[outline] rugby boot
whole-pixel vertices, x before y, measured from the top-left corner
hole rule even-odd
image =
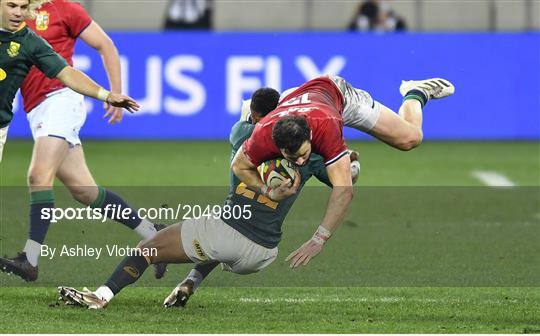
[[[194,284],[192,280],[186,280],[186,281],[178,285],[164,301],[165,308],[178,307],[185,307],[190,297],[193,293],[193,288]]]
[[[58,287],[59,299],[63,301],[69,305],[75,305],[83,307],[90,309],[105,309],[109,303],[107,301],[99,297],[93,292],[89,290],[86,287],[81,291],[75,289],[70,287]]]
[[[28,260],[25,252],[20,252],[22,253],[18,253],[18,256],[12,259],[6,258],[0,258],[0,271],[10,274],[14,274],[20,277],[27,282],[31,282],[35,281],[38,277],[38,266],[32,266]]]
[[[429,100],[443,98],[452,95],[455,91],[455,86],[446,79],[438,78],[433,78],[424,80],[413,81],[415,80],[407,81],[402,81],[400,88],[400,92],[403,97],[412,90],[419,90],[423,92]]]

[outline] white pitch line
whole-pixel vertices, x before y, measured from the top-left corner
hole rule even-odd
[[[268,304],[285,303],[293,303],[297,304],[312,303],[387,303],[406,302],[429,303],[442,303],[447,304],[468,303],[473,302],[466,299],[446,299],[398,297],[377,297],[369,298],[357,297],[353,298],[349,297],[317,297],[289,298],[271,298],[249,297],[241,297],[238,301],[245,303],[264,303]],[[501,300],[485,299],[487,300],[475,300],[474,303],[482,303],[496,305],[504,305],[518,303],[517,299]]]
[[[471,172],[471,175],[479,180],[488,186],[495,187],[514,187],[515,183],[510,180],[509,178],[502,174],[498,173],[494,171],[483,171],[477,170]]]

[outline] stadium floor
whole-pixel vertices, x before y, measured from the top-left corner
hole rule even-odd
[[[201,290],[185,310],[161,308],[162,300],[169,294],[169,288],[135,288],[127,290],[104,311],[90,311],[58,304],[53,290],[49,288],[9,288],[3,295],[0,311],[3,319],[2,333],[345,333],[539,333],[538,308],[540,294],[538,289],[510,288],[273,288],[206,288]]]
[[[350,148],[360,151],[362,170],[360,185],[375,186],[481,186],[485,184],[473,177],[471,173],[478,170],[496,171],[507,176],[519,186],[540,186],[540,142],[427,142],[411,152],[400,152],[378,142],[349,142]],[[85,141],[86,160],[98,183],[109,186],[228,186],[230,152],[229,143],[220,141],[205,142],[112,141]],[[4,157],[0,171],[0,186],[25,186],[26,174],[31,154],[32,142],[9,140],[4,151]]]
[[[283,261],[287,254],[309,237],[318,223],[328,192],[315,181],[304,191],[284,225],[284,236],[277,261],[259,274],[242,277],[221,272],[212,275],[183,310],[161,308],[162,300],[189,269],[189,265],[171,265],[165,279],[154,281],[150,268],[137,285],[122,292],[102,313],[56,304],[56,285],[94,288],[104,281],[121,258],[40,260],[40,278],[34,285],[0,274],[2,333],[338,333],[540,333],[540,256],[538,252],[539,223],[540,147],[538,142],[428,142],[412,152],[400,152],[374,142],[353,142],[349,145],[361,153],[362,170],[355,202],[344,224],[320,256],[304,269],[291,271]],[[223,199],[228,180],[229,148],[226,142],[89,142],[85,146],[88,163],[100,184],[130,193],[136,206],[142,206],[149,191],[167,190],[181,195],[193,190],[185,186],[205,186],[210,198]],[[22,247],[27,231],[26,214],[25,175],[30,157],[31,141],[9,141],[0,168],[0,225],[0,255],[11,255]],[[51,245],[76,244],[136,243],[136,236],[121,226],[109,222],[92,224],[77,221],[57,223],[51,226],[46,243]],[[517,188],[499,190],[485,185],[502,181]],[[169,202],[168,196],[155,200],[151,193],[153,203]]]

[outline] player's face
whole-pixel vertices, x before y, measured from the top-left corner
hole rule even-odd
[[[0,24],[3,29],[14,32],[19,28],[29,14],[29,0],[0,0],[0,9],[1,13],[0,20],[1,20]]]
[[[280,150],[285,159],[289,160],[289,161],[294,163],[299,166],[304,166],[309,160],[311,153],[311,145],[310,141],[305,141],[296,153],[292,154],[284,150]]]

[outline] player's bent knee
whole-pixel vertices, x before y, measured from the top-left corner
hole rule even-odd
[[[407,136],[401,139],[396,143],[395,147],[403,151],[409,151],[417,147],[421,144],[423,139],[423,135],[421,131],[420,130],[417,130],[410,132]]]
[[[27,182],[30,187],[37,186],[51,186],[55,175],[49,172],[31,169],[28,174],[28,178]]]
[[[152,264],[154,264],[160,262],[159,257],[159,247],[157,243],[156,245],[155,239],[152,238],[150,239],[140,241],[137,247],[139,250],[143,251],[146,255],[147,260]],[[146,253],[146,251],[154,251],[157,253]]]
[[[415,141],[409,141],[407,142],[402,142],[396,145],[396,149],[397,148],[402,151],[410,151],[417,147],[420,143],[419,143]]]

